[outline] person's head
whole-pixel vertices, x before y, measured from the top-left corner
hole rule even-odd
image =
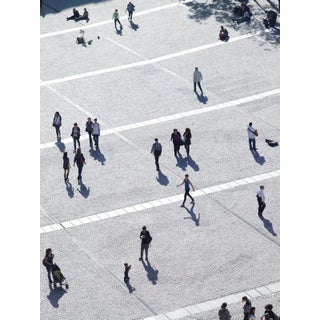
[[[247,296],[243,296],[242,298],[242,302],[247,302],[248,300]]]
[[[77,150],[77,154],[81,154],[81,149],[79,147]]]
[[[195,67],[195,70],[198,70],[198,67]]]
[[[118,12],[118,9],[115,9],[115,12]]]
[[[227,303],[223,302],[225,303],[222,303],[221,308],[224,309],[227,307]]]
[[[124,266],[127,267],[128,267],[128,263],[124,263]]]
[[[189,134],[190,132],[191,134],[191,132],[190,128],[186,128],[185,131],[185,132]]]
[[[158,138],[155,138],[154,141],[157,142],[158,142]]]
[[[58,116],[59,114],[59,112],[57,110],[55,113],[55,116]]]
[[[188,178],[190,176],[187,174],[185,174],[185,178]]]
[[[87,120],[90,122],[91,120],[91,118],[89,116]]]
[[[64,152],[63,154],[63,158],[66,158],[67,156],[67,152]]]
[[[272,304],[268,304],[265,306],[265,310],[267,311],[271,310],[270,311],[273,309],[273,305]]]
[[[261,188],[259,189],[264,190],[264,186],[263,185],[259,187]]]
[[[249,124],[250,128],[252,126],[252,122],[250,122]]]
[[[250,312],[251,315],[254,315],[255,313],[255,307],[251,307]]]
[[[76,123],[74,123],[74,127],[77,127],[79,125]]]
[[[97,118],[96,119],[95,117],[94,122],[97,123]]]
[[[146,231],[147,227],[146,229],[146,226],[143,226],[142,229],[144,231]]]
[[[52,253],[52,249],[51,248],[47,248],[46,251],[46,256],[47,256]]]
[[[84,7],[84,11],[87,11],[86,7],[85,9]]]

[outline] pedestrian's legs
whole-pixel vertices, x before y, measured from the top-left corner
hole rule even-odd
[[[253,150],[256,150],[256,142],[255,138],[252,139],[253,143]]]
[[[91,149],[92,147],[92,143],[93,145],[92,138],[92,133],[90,132],[88,132],[89,138],[89,142]]]
[[[76,152],[76,139],[77,138],[73,137],[74,145],[74,152]]]
[[[76,139],[78,143],[78,147],[80,148],[80,137],[76,138]]]
[[[99,135],[94,134],[93,137],[93,139],[95,143],[96,148],[98,148],[98,143]]]
[[[187,196],[188,192],[189,191],[185,190],[184,199],[182,205],[183,206],[184,206]]]
[[[78,180],[81,180],[82,178],[81,174],[82,174],[83,165],[79,165],[78,168]]]
[[[189,192],[190,190],[189,189],[185,191],[185,199],[187,195],[188,196],[189,196],[193,203],[194,201],[194,200],[192,196],[191,196]],[[185,201],[185,200],[184,199],[184,201]]]
[[[201,92],[202,95],[203,93],[203,91],[201,87],[200,82],[198,82],[198,85]]]
[[[196,92],[196,82],[194,82],[194,92]]]
[[[57,138],[61,137],[60,136],[60,126],[55,125],[57,126],[55,126]]]
[[[186,150],[187,156],[189,156],[190,146],[189,144],[185,144],[185,148]]]
[[[148,252],[149,244],[146,244],[145,249],[145,256],[146,256],[145,260],[148,260]]]
[[[148,249],[148,244],[141,243],[141,249],[140,260],[144,259],[143,258],[143,251],[147,252],[145,254],[147,259],[148,251],[147,253]]]
[[[155,159],[156,169],[159,170],[159,156],[160,156],[158,152],[155,151],[154,155]]]
[[[53,282],[51,276],[51,268],[46,267],[48,268],[47,269],[48,279],[49,283],[52,283]]]
[[[253,139],[249,138],[249,149],[252,150],[253,148]]]

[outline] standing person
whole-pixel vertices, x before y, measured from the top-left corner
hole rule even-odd
[[[228,39],[229,38],[227,29],[222,26],[221,27],[219,34],[219,40],[223,41],[227,41]]]
[[[95,118],[94,121],[93,125],[92,123],[93,133],[93,141],[94,139],[96,149],[99,149],[98,143],[99,143],[100,130],[100,126],[98,122],[97,123],[97,118]]]
[[[120,29],[122,29],[122,25],[119,19],[119,16],[118,9],[115,9],[115,13],[114,11],[112,18],[114,20],[115,28],[117,29],[116,23],[118,22],[120,25]]]
[[[86,164],[85,159],[82,153],[80,148],[78,148],[76,154],[74,158],[74,161],[73,165],[74,167],[76,162],[78,169],[78,175],[77,180],[78,178],[78,183],[82,183],[82,173],[83,165]]]
[[[272,308],[273,310],[273,305],[271,304],[267,304],[265,307],[265,314],[267,314],[271,317],[269,318],[273,320],[277,320],[280,318],[273,312]]]
[[[128,12],[128,20],[131,21],[132,21],[133,10],[134,12],[135,10],[135,5],[131,2],[129,2],[127,6],[127,9],[126,9]]]
[[[258,133],[256,129],[252,126],[252,122],[250,122],[247,128],[249,142],[249,146],[250,150],[254,150],[255,151],[257,150],[256,146],[256,142],[255,137],[258,136]]]
[[[198,67],[195,67],[195,69],[193,75],[194,88],[194,92],[196,92],[196,84],[198,84],[198,86],[201,92],[201,95],[203,95],[203,91],[201,87],[200,83],[202,80],[202,75],[200,71],[199,72]]]
[[[189,179],[189,175],[187,174],[185,174],[185,177],[181,184],[177,185],[177,187],[182,186],[180,185],[185,184],[185,190],[184,199],[182,204],[181,207],[184,207],[187,196],[189,196],[192,201],[189,203],[194,204],[194,200],[192,196],[191,196],[189,192],[190,192],[190,184],[192,188],[194,192],[195,191],[194,187],[190,180]]]
[[[191,142],[191,130],[188,128],[186,128],[184,133],[183,135],[184,139],[184,143],[187,155],[189,157],[190,148]]]
[[[173,133],[171,135],[171,141],[173,142],[174,148],[174,156],[177,157],[177,153],[179,153],[180,155],[179,149],[180,151],[181,140],[182,142],[181,137],[181,135],[179,131],[177,129],[173,129]]]
[[[258,190],[256,197],[257,195],[258,207],[258,213],[259,217],[261,217],[264,210],[266,206],[265,202],[264,187],[265,186],[260,186],[259,192]]]
[[[61,138],[60,128],[62,124],[62,118],[59,112],[58,111],[54,114],[52,126],[55,127],[57,138],[57,139]]]
[[[162,152],[162,147],[160,143],[158,142],[158,138],[156,138],[154,139],[155,143],[154,142],[151,149],[151,153],[153,153],[155,158],[156,170],[159,171],[159,158]]]
[[[86,129],[84,130],[88,133],[89,137],[89,141],[90,147],[91,149],[93,145],[92,140],[93,127],[93,123],[90,117],[87,120],[86,125]]]
[[[53,263],[54,253],[53,255],[52,250],[51,248],[47,248],[46,251],[45,256],[42,262],[45,267],[46,267],[48,275],[48,279],[50,284],[53,283],[51,276]]]
[[[141,252],[140,256],[139,261],[142,261],[143,259],[143,251],[145,251],[145,260],[148,260],[148,251],[150,243],[152,240],[152,238],[149,232],[146,227],[147,226],[143,226],[142,229],[141,233],[140,231],[141,247]]]
[[[72,129],[71,136],[73,137],[74,145],[74,151],[73,151],[75,154],[76,150],[76,142],[78,142],[78,146],[80,149],[80,128],[79,128],[77,123],[74,123],[74,125]]]
[[[244,320],[249,320],[249,318],[251,307],[251,301],[245,296],[243,297],[242,298],[242,302],[246,302],[245,303],[243,307],[244,315]]]
[[[225,307],[227,307],[227,303],[223,303],[221,306],[221,308],[218,313],[219,317],[219,320],[230,320],[231,318],[231,316],[229,310]]]
[[[256,320],[255,311],[256,308],[255,307],[251,307],[250,311],[249,320]]]
[[[71,165],[70,167],[70,161],[67,155],[67,152],[64,152],[63,155],[63,164],[64,174],[64,178],[65,182],[68,182],[69,180],[68,178]]]
[[[128,265],[128,263],[124,263],[125,268],[124,275],[124,281],[126,282],[130,279],[128,275],[130,268],[131,270],[131,265]]]

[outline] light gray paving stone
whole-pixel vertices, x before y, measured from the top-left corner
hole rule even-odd
[[[170,319],[174,320],[175,319],[180,319],[184,317],[189,316],[190,314],[185,308],[181,308],[174,311],[165,313],[167,314],[165,315]]]
[[[261,296],[261,294],[257,291],[253,289],[249,290],[246,291],[247,295],[251,297],[251,298],[255,298]]]
[[[269,285],[265,285],[267,286],[265,287],[274,293],[279,292],[280,290],[280,283],[278,282],[279,283],[274,283]]]
[[[272,293],[272,291],[267,288],[265,287],[267,286],[264,286],[256,288],[256,292],[257,291],[263,295],[266,295]]]

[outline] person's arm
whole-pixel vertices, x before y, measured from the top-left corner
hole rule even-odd
[[[181,186],[184,182],[184,181],[183,179],[182,183],[177,185],[177,187]]]

